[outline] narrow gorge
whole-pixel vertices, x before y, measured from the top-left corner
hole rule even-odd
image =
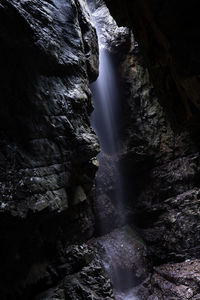
[[[200,162],[199,147],[200,113],[199,104],[200,90],[199,86],[200,36],[197,1],[138,0],[0,0],[0,136],[0,300],[166,300],[200,300]]]

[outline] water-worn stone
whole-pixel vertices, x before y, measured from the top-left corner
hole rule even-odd
[[[189,258],[199,258],[199,241],[200,237],[199,228],[199,219],[200,211],[198,195],[199,191],[199,146],[193,139],[188,128],[183,128],[179,130],[173,125],[166,114],[165,110],[159,102],[154,90],[149,80],[148,73],[140,56],[137,47],[134,49],[135,57],[134,68],[132,68],[132,61],[131,56],[128,58],[130,67],[128,73],[124,72],[124,77],[125,81],[129,87],[129,96],[127,95],[129,110],[125,110],[127,118],[127,133],[124,139],[125,145],[121,158],[124,174],[127,179],[127,196],[126,201],[130,208],[130,214],[129,221],[133,220],[138,227],[147,245],[150,260],[156,265],[169,262],[177,262],[184,261]],[[165,283],[159,275],[152,275],[155,281],[150,281],[146,290],[141,293],[141,299],[181,299],[186,292],[190,298],[190,284],[186,287],[177,287],[170,283],[165,292]],[[155,286],[155,293],[151,295],[151,285]],[[132,73],[133,82],[129,81]],[[128,64],[126,59],[126,65],[124,65],[124,71]],[[177,297],[173,298],[173,291]],[[169,298],[165,294],[169,293]],[[160,282],[160,286],[157,290],[157,288]]]
[[[173,260],[179,260],[192,257],[197,257],[200,255],[200,251],[199,247],[200,239],[199,214],[200,208],[199,189],[188,190],[188,191],[175,197],[166,200],[161,204],[153,205],[153,212],[149,209],[149,214],[153,213],[158,216],[153,225],[152,228],[147,228],[142,231],[148,244],[152,252],[152,256],[156,257],[162,260],[167,258]]]
[[[69,205],[66,188],[71,180],[72,161],[78,166],[74,161],[80,150],[85,153],[79,164],[87,164],[98,153],[98,144],[95,136],[91,130],[88,118],[92,108],[91,101],[91,95],[88,84],[86,60],[93,65],[90,72],[97,77],[98,61],[98,50],[95,30],[89,22],[89,14],[82,2],[77,9],[76,2],[66,3],[58,1],[50,3],[43,1],[3,1],[0,8],[2,28],[1,35],[2,44],[1,51],[8,62],[5,66],[2,60],[2,72],[4,78],[1,84],[4,89],[2,105],[2,138],[1,142],[2,188],[2,196],[3,208],[17,214],[25,215],[29,209],[36,210],[38,206],[34,207],[37,197],[42,199],[42,208],[49,207],[53,209],[62,210]],[[15,22],[24,23],[32,35],[28,36],[19,36],[22,40],[19,47],[17,34],[21,27],[16,29],[16,37],[11,40],[9,35],[12,23],[7,29],[5,19]],[[63,190],[66,195],[57,193],[57,203],[54,209],[49,192]],[[82,40],[82,25],[85,19],[84,32],[87,36],[85,43],[89,40],[86,54]],[[13,69],[13,64],[18,60],[22,62],[23,58],[27,63],[21,65],[21,68]],[[17,207],[26,197],[26,203],[23,208],[17,211]],[[12,92],[9,91],[9,86],[15,79],[16,83],[12,85]],[[2,170],[6,160],[7,168]],[[35,200],[30,201],[29,193]],[[13,47],[16,47],[14,56],[13,53]],[[43,70],[50,65],[49,70]],[[82,23],[78,23],[81,17]],[[11,99],[15,99],[15,105]]]
[[[125,27],[118,27],[115,21],[110,14],[109,10],[108,9],[103,0],[99,0],[95,1],[89,0],[88,2],[93,18],[95,22],[95,25],[98,31],[99,38],[101,41],[101,46],[106,48],[109,51],[113,53],[118,53],[118,55],[121,51],[123,56],[123,52],[129,45],[130,41],[129,37],[130,33],[129,29]]]
[[[189,260],[182,263],[168,264],[156,267],[154,269],[153,275],[142,285],[139,287],[137,292],[139,299],[144,300],[160,299],[167,300],[175,300],[198,299],[199,291],[200,291],[199,280],[200,260]]]
[[[198,199],[191,202],[189,199],[197,199],[194,195],[199,190],[199,145],[193,138],[190,131],[187,127],[179,128],[172,123],[166,112],[165,106],[161,104],[154,88],[151,83],[147,69],[139,51],[137,43],[133,40],[133,45],[124,61],[122,60],[119,69],[125,89],[124,96],[126,106],[124,106],[124,133],[121,139],[124,142],[121,155],[121,165],[123,174],[125,181],[126,196],[124,200],[129,208],[129,222],[134,221],[139,228],[149,248],[150,253],[156,264],[174,259],[183,260],[189,257],[199,257],[199,229],[198,222],[200,210],[199,211]],[[181,205],[175,210],[171,203],[172,199],[180,199]],[[198,230],[194,230],[195,226]]]
[[[188,267],[187,259],[199,259],[200,255],[199,248],[200,235],[199,230],[200,210],[199,203],[199,133],[199,101],[196,97],[199,93],[198,77],[199,71],[198,55],[194,55],[199,47],[199,33],[196,34],[196,30],[199,26],[199,20],[196,14],[196,2],[183,1],[180,8],[178,3],[167,1],[150,1],[142,0],[131,1],[105,0],[112,14],[121,26],[131,25],[138,42],[133,41],[133,45],[131,50],[119,67],[120,74],[123,78],[125,90],[124,97],[126,104],[124,108],[125,129],[123,135],[124,147],[121,159],[124,175],[127,179],[126,189],[128,194],[125,200],[130,209],[129,222],[134,221],[147,244],[150,259],[153,265],[160,265],[164,263],[182,262],[181,268]],[[198,290],[193,291],[193,281],[177,285],[153,271],[148,280],[143,284],[147,286],[140,295],[141,299],[195,299],[199,294]],[[182,48],[186,50],[185,55],[180,55]],[[175,263],[174,268],[178,267]]]
[[[70,246],[62,259],[65,261],[64,265],[65,266],[61,265],[58,272],[65,270],[65,275],[63,279],[54,287],[43,293],[35,298],[35,300],[52,300],[56,299],[65,300],[70,300],[77,299],[81,300],[90,299],[101,300],[105,299],[109,300],[114,299],[114,297],[110,280],[107,276],[99,256],[94,248],[85,244],[79,246],[75,245]]]
[[[0,138],[0,186],[1,190],[0,207],[0,264],[0,296],[1,300],[46,299],[113,299],[112,289],[98,257],[93,255],[87,246],[68,246],[78,241],[83,242],[93,235],[93,217],[90,200],[90,194],[97,165],[96,158],[99,148],[95,134],[90,127],[89,116],[92,110],[91,93],[88,85],[98,74],[98,51],[96,35],[85,0],[60,1],[54,0],[0,0],[0,61],[1,67]],[[155,0],[117,1],[107,0],[118,19],[125,25],[129,23],[135,30],[145,58],[145,63],[138,51],[138,46],[128,30],[124,28],[119,29],[109,15],[105,5],[99,0],[95,5],[96,16],[102,25],[101,35],[108,50],[114,52],[124,92],[123,120],[119,121],[128,128],[122,127],[124,147],[120,153],[124,176],[128,178],[124,200],[129,208],[129,222],[135,222],[147,244],[149,256],[155,266],[147,279],[146,269],[138,266],[141,258],[135,250],[136,241],[123,251],[117,251],[113,232],[107,239],[115,252],[119,268],[129,267],[129,261],[137,284],[144,280],[137,290],[140,298],[146,300],[174,300],[199,299],[199,188],[199,82],[198,19],[197,3],[182,1],[181,5],[175,2]],[[101,192],[100,200],[105,202],[110,214],[103,212],[99,215],[106,221],[117,219],[109,191],[114,189],[113,181],[109,179],[104,196]],[[147,65],[157,91],[152,86],[146,66]],[[106,187],[106,180],[102,176],[102,183]],[[142,254],[144,248],[138,243]]]
[[[152,79],[162,102],[168,111],[170,117],[181,122],[185,123],[186,118],[190,118],[193,124],[193,128],[196,132],[195,127],[199,127],[199,99],[197,95],[199,95],[199,74],[200,70],[199,59],[199,43],[200,35],[198,30],[199,26],[199,20],[197,12],[197,7],[198,3],[194,0],[191,3],[186,0],[182,1],[181,5],[177,2],[173,2],[157,0],[138,0],[134,1],[128,0],[123,1],[117,0],[105,0],[112,14],[120,26],[128,26],[132,27],[134,32],[141,47],[142,52],[150,71]]]
[[[45,268],[54,257],[56,245],[60,240],[69,244],[73,241],[83,241],[91,237],[94,226],[90,195],[89,195],[94,182],[94,178],[97,167],[94,163],[99,147],[97,137],[90,126],[89,117],[92,110],[92,102],[89,82],[95,79],[98,74],[98,48],[96,32],[85,0],[78,1],[36,0],[31,1],[1,0],[0,5],[0,79],[1,91],[0,114],[0,187],[1,191],[0,202],[0,222],[1,240],[0,261],[1,265],[0,276],[0,299],[23,299],[23,292],[30,300],[30,294],[37,293],[40,289],[36,284],[45,277]],[[35,272],[39,266],[43,266],[40,272]]]

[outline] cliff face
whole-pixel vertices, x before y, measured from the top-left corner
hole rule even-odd
[[[131,1],[127,0],[122,2],[120,1],[108,0],[105,1],[119,24],[128,25],[132,27],[139,43],[144,57],[149,68],[150,74],[162,102],[165,106],[172,118],[183,120],[190,117],[193,121],[197,121],[199,114],[199,90],[198,86],[199,74],[199,20],[197,16],[197,1],[182,1],[181,7],[177,1],[171,3],[168,1],[153,0]]]
[[[90,126],[89,117],[92,110],[91,94],[88,83],[98,76],[98,49],[96,33],[85,1],[45,1],[11,1],[1,0],[0,5],[0,55],[1,73],[0,145],[0,186],[1,190],[0,207],[0,262],[1,266],[0,275],[0,299],[34,298],[35,293],[43,290],[59,280],[62,275],[52,267],[52,260],[61,259],[56,266],[65,264],[66,260],[63,250],[68,244],[84,241],[91,237],[93,233],[93,216],[91,206],[90,193],[96,169],[96,156],[99,150],[97,138]],[[77,270],[72,268],[67,274]]]
[[[1,115],[2,150],[1,163],[4,173],[1,177],[2,181],[2,196],[1,211],[9,211],[11,215],[25,217],[29,211],[40,211],[47,208],[53,211],[61,211],[74,203],[70,194],[70,181],[74,183],[87,193],[90,188],[85,185],[82,171],[79,180],[77,174],[79,170],[88,164],[92,170],[92,159],[98,152],[98,143],[90,127],[88,116],[92,112],[91,97],[88,82],[97,76],[98,68],[98,52],[96,34],[88,19],[89,15],[85,10],[86,4],[81,7],[81,2],[78,6],[75,2],[69,3],[61,2],[48,4],[47,2],[21,1],[4,1],[1,5],[1,82],[2,88]],[[82,158],[77,160],[78,155],[82,150]],[[72,174],[75,165],[76,171]],[[32,195],[28,195],[30,190]],[[75,181],[73,177],[77,177]]]
[[[200,261],[199,244],[200,240],[199,221],[200,212],[199,149],[199,123],[198,119],[199,113],[198,103],[194,99],[194,94],[199,96],[198,77],[199,72],[198,61],[198,47],[199,35],[194,29],[197,24],[195,4],[183,2],[180,9],[176,9],[178,4],[165,1],[119,1],[112,2],[108,0],[107,3],[111,12],[120,25],[131,25],[139,45],[135,41],[135,46],[120,67],[127,93],[124,97],[126,104],[125,113],[126,125],[124,135],[125,146],[122,157],[122,164],[125,176],[127,176],[127,194],[126,201],[130,208],[129,221],[135,223],[147,246],[149,257],[153,266],[150,277],[138,289],[139,299],[198,299],[200,295],[198,281]]]
[[[94,234],[94,221],[91,191],[97,166],[96,156],[99,151],[98,141],[90,126],[89,117],[92,111],[92,104],[89,83],[95,80],[98,74],[98,50],[96,33],[85,0],[31,0],[0,0],[0,63],[1,67],[0,152],[0,186],[1,190],[0,207],[0,296],[1,300],[46,299],[114,299],[110,281],[105,273],[99,254],[105,256],[104,250],[93,241],[84,245]],[[120,141],[122,146],[117,158],[126,181],[124,201],[127,207],[126,218],[136,226],[147,247],[148,253],[147,258],[143,243],[136,241],[130,228],[116,231],[98,240],[105,247],[109,244],[119,264],[119,269],[124,271],[124,266],[134,274],[135,291],[140,299],[179,300],[191,299],[196,300],[200,299],[199,280],[200,257],[199,248],[200,237],[199,224],[200,204],[199,121],[199,62],[196,1],[182,1],[181,9],[176,2],[154,0],[122,1],[106,0],[114,17],[120,24],[132,27],[140,46],[134,40],[129,30],[115,28],[101,0],[97,0],[93,8],[104,29],[101,33],[109,51],[113,53],[120,86],[124,89],[121,95]],[[117,226],[117,213],[111,202],[111,193],[118,188],[100,169],[102,188],[98,189],[99,197],[96,203],[99,213],[98,218],[108,224],[108,231]],[[106,154],[99,163],[105,164],[109,174],[115,173]],[[122,241],[128,245],[119,249]]]
[[[124,175],[127,179],[126,183],[127,195],[125,200],[129,208],[129,222],[134,222],[145,242],[148,250],[148,256],[153,268],[150,272],[150,277],[138,291],[139,299],[151,299],[156,296],[160,299],[185,299],[196,295],[199,291],[197,283],[199,273],[195,271],[199,268],[199,242],[200,238],[199,225],[200,202],[199,197],[199,154],[198,146],[191,136],[190,132],[186,127],[179,131],[172,125],[168,116],[159,101],[155,90],[150,82],[148,72],[136,46],[134,62],[129,58],[129,64],[126,60],[126,66],[130,66],[129,71],[125,78],[129,87],[127,95],[126,115],[127,125],[124,151],[121,157]],[[188,296],[184,296],[187,289],[191,289]],[[176,271],[178,267],[180,274]],[[190,278],[189,282],[185,278]]]

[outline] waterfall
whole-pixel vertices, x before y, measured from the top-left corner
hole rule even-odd
[[[100,57],[99,76],[96,82],[91,85],[94,101],[94,111],[91,118],[92,125],[98,136],[100,141],[101,151],[99,155],[100,165],[100,172],[106,172],[101,162],[104,158],[105,154],[114,171],[113,179],[116,187],[111,196],[112,200],[118,212],[117,223],[118,227],[122,227],[126,222],[124,203],[124,190],[123,177],[120,172],[119,162],[118,161],[120,149],[120,143],[119,130],[121,113],[120,100],[120,89],[111,55],[101,42],[100,34],[97,26],[96,25],[99,39]],[[104,262],[105,266],[112,278],[116,299],[121,300],[137,300],[131,289],[133,286],[133,278],[130,269],[129,271],[125,271],[119,268],[117,260],[123,259],[123,255],[119,258],[119,247],[122,251],[127,251],[126,255],[130,255],[131,251],[131,247],[126,247],[126,242],[128,245],[126,234],[126,227],[120,232],[116,228],[109,237],[103,235],[99,240],[106,252],[106,257]],[[100,234],[104,234],[106,224],[101,222]],[[98,174],[97,173],[96,184],[98,188]]]
[[[120,140],[119,133],[121,112],[120,109],[120,93],[119,86],[111,53],[102,45],[100,43],[99,62],[100,60],[99,69],[99,76],[95,83],[91,84],[91,88],[94,99],[94,111],[91,118],[91,123],[99,139],[100,143],[101,152],[99,155],[100,162],[104,158],[102,154],[106,155],[113,170],[114,176],[113,180],[115,184],[115,188],[112,195],[112,200],[118,212],[118,225],[122,225],[126,223],[125,216],[125,209],[123,203],[124,196],[123,179],[121,175],[119,163],[118,161],[120,148]],[[100,163],[100,168],[101,172],[106,172],[102,168]],[[105,232],[104,228],[102,228],[102,232]],[[98,176],[97,178],[97,186],[98,184]]]
[[[115,74],[114,69],[109,52],[102,46],[100,46],[100,50],[99,57],[100,61],[99,70],[99,76],[96,82],[93,84],[91,86],[95,101],[95,107],[94,112],[92,115],[92,124],[99,138],[102,151],[111,154],[116,154],[119,146],[118,140],[117,127],[117,122],[119,102],[119,92],[117,87]]]

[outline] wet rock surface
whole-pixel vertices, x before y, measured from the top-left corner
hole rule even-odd
[[[155,261],[164,260],[172,260],[179,261],[193,257],[199,257],[200,253],[199,244],[200,237],[199,220],[200,203],[199,196],[199,189],[193,189],[181,194],[176,197],[165,200],[162,204],[158,204],[152,207],[154,208],[153,212],[150,210],[147,211],[147,217],[153,213],[158,216],[155,221],[152,227],[143,229],[143,233],[151,251]]]
[[[117,208],[117,204],[115,200],[116,196],[119,192],[118,187],[119,182],[117,182],[115,174],[117,173],[116,164],[118,161],[118,156],[112,157],[101,151],[101,153],[98,157],[99,164],[99,168],[96,176],[96,180],[95,201],[94,206],[96,227],[96,231],[98,235],[106,234],[107,233],[119,226],[119,216],[120,212]]]
[[[122,27],[118,27],[115,21],[111,15],[106,5],[105,6],[105,1],[101,0],[94,1],[90,0],[88,2],[93,18],[94,21],[95,19],[95,26],[97,27],[99,38],[101,41],[101,46],[104,47],[113,54],[115,53],[119,54],[121,51],[121,55],[125,55],[124,51],[130,43],[129,34],[130,36],[130,30],[126,27],[120,26]]]
[[[129,96],[127,95],[129,110],[125,110],[128,122],[126,124],[125,146],[121,158],[122,167],[127,183],[127,205],[132,208],[132,216],[130,213],[130,220],[133,218],[136,224],[141,230],[142,235],[147,243],[150,252],[155,264],[159,264],[163,262],[184,260],[188,258],[199,258],[199,215],[200,211],[198,197],[199,183],[199,144],[194,141],[189,129],[185,127],[180,130],[173,125],[167,115],[164,108],[159,102],[154,89],[149,80],[149,76],[136,46],[133,50],[135,60],[129,59],[129,69],[125,71],[124,76],[125,81],[129,88]]]
[[[127,178],[127,196],[126,200],[130,215],[128,220],[134,220],[135,224],[138,228],[147,246],[149,258],[153,265],[161,265],[165,263],[183,262],[183,268],[187,259],[195,259],[199,258],[199,219],[200,214],[199,199],[199,145],[193,138],[189,129],[184,126],[181,130],[173,125],[167,115],[164,108],[159,102],[155,91],[150,83],[148,73],[144,66],[143,62],[136,46],[133,50],[135,57],[135,61],[129,60],[130,67],[128,73],[124,73],[127,86],[132,87],[127,95],[129,110],[125,110],[126,114],[131,119],[126,123],[127,133],[124,144],[125,146],[121,158],[121,163],[125,178]],[[146,294],[144,289],[138,297],[142,299],[186,299],[195,295],[195,291],[191,296],[189,291],[188,296],[184,295],[191,287],[189,282],[187,287],[180,287],[166,282],[160,277],[151,272],[152,280],[150,280],[145,290],[151,292]],[[156,292],[151,295],[152,287],[155,287]],[[165,283],[168,286],[165,291]],[[132,73],[132,83],[130,80]],[[130,99],[134,99],[133,103]],[[198,260],[197,264],[199,268]]]
[[[53,287],[48,290],[35,298],[35,300],[56,299],[66,300],[69,299],[78,299],[82,300],[89,299],[94,299],[98,300],[105,299],[109,300],[114,299],[111,282],[109,278],[108,278],[101,261],[94,246],[83,244],[81,245],[73,245],[66,249],[66,250],[60,258],[58,263],[56,265],[56,273],[59,277],[64,275],[64,278],[56,284],[56,287]]]
[[[90,127],[89,116],[92,110],[92,102],[89,82],[95,79],[98,74],[98,49],[96,33],[85,1],[22,1],[10,1],[2,0],[0,4],[0,59],[1,69],[0,74],[1,84],[0,125],[0,187],[1,191],[0,204],[0,241],[1,245],[0,256],[0,299],[16,299],[31,298],[41,287],[46,268],[56,255],[57,243],[61,242],[68,245],[77,241],[82,242],[93,236],[94,224],[90,194],[96,170],[96,156],[99,150],[99,146],[95,133]]]
[[[199,293],[200,289],[199,284],[199,272],[200,260],[189,260],[182,263],[170,264],[163,265],[158,267],[155,267],[152,276],[139,288],[137,292],[140,299],[149,300],[154,299],[173,300],[184,299],[182,300],[191,299],[199,299]]]
[[[186,44],[190,38],[192,44],[198,52],[198,44],[191,38],[193,34],[192,26],[198,22],[195,18],[196,12],[194,3],[189,4],[183,1],[180,15],[175,3],[152,1],[108,1],[107,2],[111,12],[121,26],[130,25],[133,29],[139,43],[134,41],[134,45],[119,68],[124,79],[125,92],[124,97],[127,107],[124,108],[125,128],[122,138],[124,142],[124,148],[121,157],[121,164],[124,175],[127,179],[125,200],[129,209],[129,221],[134,221],[146,243],[150,261],[159,268],[173,269],[180,268],[180,276],[184,276],[182,270],[191,271],[187,261],[189,259],[194,262],[194,271],[199,269],[199,222],[200,218],[199,195],[199,134],[199,123],[198,119],[199,113],[198,101],[194,100],[194,94],[199,94],[199,87],[195,84],[198,80],[199,67],[193,65],[190,44]],[[182,283],[176,283],[176,279],[170,279],[152,270],[149,281],[144,282],[142,291],[138,297],[142,299],[199,299],[199,290],[193,289],[193,280]],[[181,52],[182,47],[189,50],[187,58],[177,54]],[[176,29],[170,25],[173,18]],[[196,21],[187,23],[193,16]],[[182,30],[186,25],[187,31]],[[195,41],[199,40],[198,33]],[[186,65],[190,67],[186,72]]]
[[[85,168],[90,165],[89,172],[93,172],[92,158],[98,153],[98,144],[97,139],[90,127],[89,118],[92,109],[91,100],[91,93],[88,86],[87,64],[91,61],[93,75],[97,77],[98,69],[98,50],[95,30],[87,21],[84,30],[93,42],[88,43],[87,54],[83,42],[86,38],[79,23],[79,19],[84,17],[77,12],[82,8],[76,6],[75,2],[66,5],[62,2],[49,3],[40,1],[20,1],[3,1],[0,8],[2,27],[1,42],[2,86],[3,91],[1,105],[2,109],[1,128],[2,137],[1,141],[2,193],[2,202],[1,209],[11,211],[13,215],[26,215],[28,210],[37,211],[48,207],[52,210],[63,211],[70,203],[67,190],[73,180],[72,169]],[[11,18],[12,22],[24,22],[30,31],[28,36],[19,37],[17,33],[20,28],[16,27],[16,38],[11,40],[9,33],[10,27],[6,28],[5,18]],[[78,159],[80,150],[84,155],[80,161]],[[86,185],[83,180],[76,185]],[[84,11],[82,14],[88,15],[90,13]],[[19,38],[23,39],[19,46]],[[54,44],[53,51],[50,43]],[[69,24],[73,18],[73,24]],[[93,53],[95,48],[97,53]]]
[[[199,127],[198,117],[199,119],[199,103],[198,99],[199,89],[198,85],[200,68],[199,63],[199,41],[200,37],[198,29],[199,27],[199,20],[197,16],[197,3],[195,0],[191,2],[184,0],[180,7],[178,2],[174,2],[155,0],[139,0],[133,1],[129,0],[123,1],[105,0],[113,16],[120,26],[130,26],[136,35],[137,39],[141,46],[141,50],[149,69],[154,84],[160,97],[159,101],[164,104],[169,117],[184,123],[187,118],[191,118],[193,125]]]
[[[96,156],[99,151],[99,145],[94,132],[90,126],[89,116],[92,110],[92,104],[89,83],[97,78],[98,70],[98,56],[97,37],[85,0],[61,1],[51,0],[28,1],[0,0],[0,61],[1,67],[0,138],[0,186],[1,190],[0,207],[0,264],[0,298],[4,300],[33,299],[37,300],[56,299],[114,299],[111,283],[102,264],[102,254],[114,252],[114,264],[123,274],[132,273],[130,286],[135,285],[134,292],[140,300],[199,300],[200,239],[199,220],[200,210],[199,195],[200,191],[199,170],[199,70],[197,22],[190,22],[194,15],[196,3],[190,2],[192,14],[188,13],[186,2],[182,3],[180,15],[175,2],[148,1],[143,0],[133,1],[107,1],[116,17],[123,25],[130,24],[134,26],[143,56],[129,30],[117,28],[102,1],[97,1],[93,9],[102,26],[101,35],[108,50],[114,53],[120,84],[124,89],[122,111],[120,143],[124,145],[117,157],[126,182],[124,199],[128,221],[134,222],[148,249],[131,234],[118,229],[99,239],[100,246],[80,244],[91,238],[94,232],[94,221],[91,203],[91,191],[97,166]],[[102,158],[109,175],[101,174],[101,182],[96,207],[100,212],[98,216],[110,230],[119,225],[117,212],[111,198],[116,185],[109,176],[115,173],[112,164],[104,154]],[[182,26],[187,18],[189,27],[183,31]],[[167,16],[172,13],[173,19]],[[174,27],[175,20],[179,25]],[[153,78],[155,89],[151,83]]]

